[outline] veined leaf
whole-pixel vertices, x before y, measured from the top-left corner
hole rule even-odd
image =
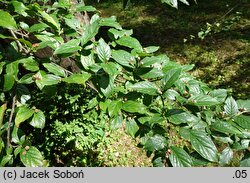
[[[143,81],[136,83],[133,85],[129,87],[131,89],[138,92],[145,94],[153,95],[157,95],[158,91],[158,89],[156,85],[151,82],[147,81]]]
[[[130,136],[135,137],[136,132],[140,129],[139,128],[137,124],[133,118],[132,120],[126,121],[126,131]]]
[[[20,152],[20,158],[22,163],[27,167],[42,167],[43,165],[43,157],[41,153],[36,147],[30,146],[31,147],[27,146],[25,147],[27,148],[23,148]]]
[[[246,112],[250,112],[250,100],[237,100],[237,103],[239,110]]]
[[[228,97],[225,102],[224,108],[224,112],[228,115],[230,116],[234,115],[238,113],[238,106],[236,102],[233,98],[234,97]]]
[[[14,19],[8,12],[0,10],[0,18],[1,16],[0,21],[0,27],[6,28],[9,29],[16,30],[17,28],[17,27],[16,23]]]
[[[218,120],[212,124],[211,127],[213,129],[222,133],[229,134],[242,134],[242,132],[231,124],[230,122],[220,121]]]
[[[40,11],[40,13],[43,19],[55,27],[58,32],[60,31],[60,25],[55,18],[50,15],[47,13],[43,11]]]
[[[88,79],[89,79],[91,75],[89,73],[85,73],[77,74],[79,73],[75,73],[73,74],[68,77],[62,79],[62,81],[69,83],[83,84],[84,85]]]
[[[245,129],[246,129],[250,130],[250,116],[240,115],[238,117],[237,115],[234,119],[235,122],[240,126]]]
[[[192,159],[186,151],[181,148],[172,146],[169,148],[173,151],[172,152],[169,158],[171,163],[173,167],[191,167],[193,163],[192,164]]]
[[[123,50],[112,50],[112,56],[115,61],[121,65],[124,66],[128,67],[133,68],[135,64],[135,58],[129,53]]]
[[[209,93],[210,97],[211,96],[221,103],[223,103],[225,100],[227,96],[227,90],[223,89],[216,89],[218,90],[214,90],[210,92]]]
[[[118,40],[116,41],[119,45],[131,48],[132,49],[136,49],[134,50],[140,51],[142,52],[143,50],[141,45],[139,41],[136,39],[132,37],[128,36],[124,36],[122,37]]]
[[[35,112],[31,121],[30,124],[31,125],[36,128],[40,128],[40,129],[44,128],[45,122],[45,116],[43,112],[39,110],[38,112]]]
[[[154,135],[154,136],[149,138],[146,142],[144,146],[145,149],[152,152],[156,150],[157,151],[165,148],[167,144],[167,142],[166,138],[158,134]]]
[[[98,32],[100,26],[96,20],[95,22],[94,22],[88,26],[87,27],[84,32],[81,38],[80,37],[81,43],[81,45],[85,45],[88,41],[90,41],[91,38],[95,37],[95,36]]]
[[[15,1],[11,1],[12,4],[15,10],[15,12],[17,12],[19,14],[23,15],[25,17],[29,15],[25,12],[28,8],[26,8],[24,4],[21,2]]]
[[[162,83],[164,87],[164,90],[166,90],[170,88],[175,82],[176,81],[177,81],[181,73],[181,69],[180,68],[178,69],[172,69],[167,72],[162,80]]]
[[[191,103],[192,104],[196,106],[211,106],[219,104],[219,102],[214,98],[208,95],[200,94],[201,95],[196,95],[189,98],[189,100]]]
[[[54,63],[44,63],[43,66],[50,72],[58,76],[65,77],[66,75],[64,68],[63,68],[60,66]]]
[[[101,38],[98,42],[99,42],[98,46],[96,47],[96,51],[98,56],[100,60],[104,62],[109,60],[111,56],[111,50],[108,44]]]
[[[196,130],[191,130],[190,133],[190,141],[192,145],[193,148],[204,158],[208,160],[213,162],[217,162],[218,160],[217,153],[218,153],[217,149],[212,140],[205,132]]]
[[[133,113],[137,113],[144,114],[147,112],[146,108],[147,107],[143,104],[135,101],[129,100],[125,102],[124,102],[122,106],[122,109],[127,112]]]
[[[20,106],[16,115],[15,122],[16,127],[19,127],[20,124],[31,117],[34,113],[34,110],[29,108],[25,106],[21,106],[21,108]]]
[[[181,113],[172,115],[169,117],[169,121],[174,124],[178,125],[182,123],[195,123],[199,121],[199,118],[192,114],[187,112],[185,112]]]
[[[230,147],[226,147],[228,148],[225,148],[222,152],[220,156],[220,160],[219,162],[221,166],[223,166],[230,163],[230,162],[233,158],[233,151]]]
[[[120,128],[122,125],[123,119],[121,115],[117,116],[115,116],[112,120],[111,118],[110,124],[110,128],[113,130]]]
[[[73,39],[63,44],[58,48],[55,50],[54,54],[64,54],[73,53],[78,51],[82,48],[79,46],[80,42],[80,41],[76,39]]]

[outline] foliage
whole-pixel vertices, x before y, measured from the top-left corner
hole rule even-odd
[[[95,8],[79,3],[75,5],[66,0],[61,0],[50,6],[39,5],[37,2],[26,4],[26,2],[13,1],[1,2],[1,9],[2,18],[0,22],[1,52],[0,78],[1,88],[1,104],[0,135],[1,166],[21,165],[20,161],[26,166],[41,166],[56,165],[52,160],[50,165],[47,160],[52,159],[59,150],[60,154],[59,161],[64,157],[67,162],[72,152],[78,154],[76,159],[62,164],[80,166],[89,165],[94,166],[99,163],[86,162],[94,159],[95,147],[102,142],[107,123],[113,131],[125,126],[128,135],[140,138],[140,145],[150,154],[154,154],[153,162],[154,166],[207,166],[209,161],[215,165],[229,165],[235,153],[247,154],[250,137],[250,127],[249,122],[250,100],[236,100],[228,94],[227,90],[221,89],[213,90],[204,83],[195,79],[187,71],[192,69],[194,65],[180,65],[172,61],[165,55],[154,55],[159,48],[155,46],[143,47],[139,41],[132,36],[132,31],[122,29],[115,17],[103,18],[94,13],[88,25],[74,15],[82,11],[89,11],[95,13]],[[35,136],[37,140],[41,133],[50,133],[44,144],[31,139]],[[68,87],[79,89],[84,95],[74,95]],[[49,106],[51,98],[58,102],[58,106]],[[100,37],[99,33],[108,28],[106,36]],[[70,62],[71,68],[64,67],[63,62]],[[51,54],[41,55],[45,50],[50,50]],[[245,155],[241,164],[247,161]],[[66,89],[60,93],[61,86]],[[83,105],[74,102],[79,100]],[[45,109],[54,107],[54,110]]]

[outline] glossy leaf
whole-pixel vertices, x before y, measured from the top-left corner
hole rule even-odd
[[[246,129],[250,130],[250,116],[242,115],[238,116],[237,115],[234,119],[235,123],[236,123],[243,128]]]
[[[227,96],[227,90],[223,89],[216,89],[218,90],[214,90],[209,93],[210,97],[211,96],[221,103],[223,103],[225,100]]]
[[[76,39],[73,39],[63,44],[58,48],[55,50],[54,54],[65,54],[74,53],[80,50],[81,49],[80,45],[79,47],[80,41]]]
[[[191,167],[193,163],[192,164],[192,160],[188,153],[183,149],[178,147],[171,146],[170,148],[172,151],[171,156],[170,154],[169,159],[173,167]]]
[[[112,52],[112,56],[114,60],[118,63],[123,66],[130,67],[130,68],[134,67],[135,62],[135,58],[129,53],[123,50],[113,50]]]
[[[39,111],[35,112],[31,121],[30,124],[31,125],[36,128],[40,128],[40,129],[44,128],[45,124],[45,116],[43,112],[37,109],[35,109]]]
[[[65,77],[66,75],[64,68],[63,68],[60,66],[54,63],[44,63],[43,66],[50,72],[58,76]]]
[[[50,15],[44,11],[41,11],[40,14],[44,20],[51,24],[55,29],[56,27],[56,29],[59,33],[60,29],[60,25],[55,18],[56,17],[54,17]]]
[[[165,148],[167,144],[167,142],[166,138],[158,134],[154,135],[154,136],[149,138],[146,142],[144,146],[145,149],[152,152],[155,151],[157,151]]]
[[[170,70],[165,74],[163,80],[162,78],[162,83],[165,91],[166,90],[168,89],[175,83],[176,79],[177,81],[181,73],[181,69],[172,69]]]
[[[68,77],[62,79],[62,81],[69,83],[83,84],[84,85],[88,79],[89,79],[91,75],[89,73],[85,73],[77,74],[79,73],[75,73],[73,74]]]
[[[230,162],[233,158],[233,151],[230,147],[226,147],[222,152],[220,156],[220,160],[219,162],[221,166],[223,166],[229,164]]]
[[[218,153],[217,149],[212,140],[205,132],[196,130],[191,130],[190,133],[190,141],[193,148],[204,158],[208,160],[213,162],[217,162],[218,160],[217,153]]]
[[[0,21],[0,27],[7,28],[7,29],[16,30],[17,28],[17,27],[16,23],[14,19],[8,12],[1,10],[0,11],[0,18],[1,16]]]
[[[23,148],[20,152],[20,158],[22,163],[27,167],[42,167],[43,165],[43,157],[41,153],[36,147],[32,146],[28,147],[27,145],[25,150],[25,148]]]
[[[130,136],[135,137],[136,132],[140,129],[139,128],[136,122],[134,121],[136,120],[131,119],[133,120],[130,120],[126,121],[126,131]]]
[[[146,57],[140,61],[141,66],[144,67],[150,66],[156,63],[159,64],[163,63],[167,63],[169,60],[169,58],[165,55],[160,55],[158,56]]]
[[[139,113],[144,114],[148,111],[146,111],[146,106],[141,103],[135,101],[129,100],[125,102],[124,102],[122,106],[122,109],[127,112],[134,113]]]
[[[143,81],[136,83],[128,88],[131,89],[140,93],[151,95],[156,95],[158,93],[158,89],[156,85],[151,82],[147,81]]]
[[[0,110],[0,130],[3,122],[3,120],[5,111],[7,108],[7,103],[5,103],[1,105]],[[1,152],[1,151],[0,150],[0,152]]]
[[[116,41],[119,45],[131,48],[132,49],[134,49],[138,51],[143,51],[142,47],[139,41],[136,39],[132,37],[128,36],[124,36],[122,37]]]
[[[218,120],[212,124],[211,127],[213,129],[222,133],[229,134],[241,134],[242,132],[231,124],[231,123],[224,121],[220,121]]]
[[[219,102],[214,98],[208,95],[201,94],[199,95],[193,96],[189,98],[190,103],[191,102],[190,104],[192,104],[196,106],[211,106],[219,104]]]
[[[101,39],[97,42],[99,42],[98,46],[96,47],[96,51],[98,56],[100,60],[104,62],[109,60],[111,56],[111,50],[108,44],[102,39]]]
[[[26,17],[27,16],[29,15],[25,12],[28,8],[26,8],[24,4],[21,2],[15,1],[11,1],[12,4],[15,10],[16,13],[17,11],[17,13],[22,15]]]
[[[18,84],[16,87],[16,94],[18,99],[21,104],[25,104],[27,101],[31,99],[31,96],[29,91],[27,87],[23,85]]]
[[[237,104],[239,109],[242,111],[246,112],[250,112],[250,100],[237,100]]]
[[[120,101],[111,101],[108,107],[108,112],[110,117],[117,116],[120,112],[122,108],[122,102]]]
[[[15,122],[16,127],[19,127],[20,124],[28,119],[34,114],[34,110],[31,109],[25,106],[22,106],[18,108],[18,111],[16,115]]]
[[[224,109],[225,114],[229,115],[230,116],[234,115],[238,113],[238,106],[236,102],[233,98],[234,97],[228,97],[225,102]]]
[[[183,112],[181,113],[172,115],[169,117],[169,121],[174,124],[178,125],[182,123],[187,123],[187,124],[191,123],[195,123],[199,121],[199,118],[192,114],[187,112]]]
[[[113,130],[117,129],[123,126],[122,125],[123,120],[122,116],[115,116],[112,120],[111,118],[110,124],[110,128]]]
[[[88,26],[87,27],[84,32],[81,38],[80,38],[82,46],[83,45],[84,45],[94,37],[98,32],[100,25],[96,22],[94,22]]]

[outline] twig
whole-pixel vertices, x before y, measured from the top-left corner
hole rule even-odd
[[[15,108],[16,100],[16,96],[14,96],[12,100],[12,105],[11,112],[8,123],[7,132],[7,147],[10,147],[10,129],[11,125],[14,112]]]
[[[24,51],[26,55],[27,54],[29,53],[23,46],[20,42],[19,40],[18,42],[18,39],[16,35],[13,30],[10,30],[10,31],[12,35],[16,40],[14,41],[16,41],[20,52]]]

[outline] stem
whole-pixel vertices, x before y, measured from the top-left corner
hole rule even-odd
[[[12,99],[12,105],[11,112],[8,123],[7,132],[7,146],[9,149],[10,145],[10,129],[11,125],[14,112],[15,108],[16,101],[16,97],[15,95]]]
[[[18,42],[18,39],[14,31],[10,30],[10,32],[12,35],[16,40],[15,40],[18,46],[19,52],[25,51],[23,52],[26,54],[30,53],[23,47],[23,46],[20,42],[19,40]]]

